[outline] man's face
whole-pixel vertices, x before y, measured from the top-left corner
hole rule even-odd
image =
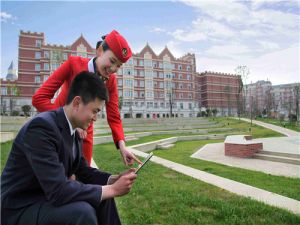
[[[76,112],[76,127],[78,127],[85,130],[89,127],[90,123],[97,120],[97,113],[100,112],[103,107],[105,103],[105,101],[104,100],[100,100],[96,98],[95,100],[90,102],[86,104],[85,105],[81,99],[80,102],[78,105]]]
[[[96,63],[98,72],[104,77],[108,79],[111,74],[116,73],[118,69],[122,66],[122,62],[115,56],[115,54],[109,49],[104,52],[102,51],[97,51],[98,59],[97,57]]]

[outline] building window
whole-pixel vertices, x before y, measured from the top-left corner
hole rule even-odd
[[[192,107],[192,103],[189,103],[189,108],[191,111]]]
[[[44,63],[44,70],[49,70],[49,63]]]
[[[144,60],[144,64],[146,68],[147,66],[149,68],[150,67],[151,69],[152,65],[152,60]]]
[[[143,91],[141,92],[140,93],[140,97],[142,97],[142,99],[145,95]]]
[[[132,66],[133,64],[133,59],[129,59],[126,63],[126,65],[128,65]]]
[[[154,94],[152,91],[147,91],[146,93],[146,97],[149,98],[153,98]]]
[[[159,72],[159,78],[164,78],[164,76],[163,72]]]
[[[181,70],[182,70],[182,66],[180,65],[178,65],[178,69]]]
[[[164,82],[159,82],[159,88],[164,88]]]
[[[161,108],[164,108],[165,104],[164,106],[164,102],[161,102],[160,105]]]
[[[51,70],[53,71],[57,69],[60,65],[59,63],[51,63]]]
[[[35,83],[41,83],[41,77],[39,76],[35,76]]]
[[[145,75],[144,74],[144,70],[139,70],[139,73],[140,77],[144,77]]]
[[[134,98],[137,98],[138,96],[138,92],[136,91],[134,91]]]
[[[68,57],[67,53],[63,53],[63,60],[67,60],[68,58]]]
[[[191,69],[191,68],[188,64],[187,69],[189,72]]]
[[[40,71],[41,67],[41,65],[39,64],[35,64],[35,71]]]
[[[146,81],[146,88],[153,88],[153,81],[148,81],[150,80]]]
[[[123,84],[123,80],[122,79],[118,79],[118,86],[122,86]]]
[[[40,40],[36,40],[36,47],[41,47],[42,43],[42,41]]]
[[[137,80],[134,80],[134,87],[138,87],[138,83]]]
[[[48,60],[49,56],[49,51],[44,51],[44,58],[47,58]]]
[[[123,96],[122,90],[118,90],[118,96],[121,97]]]
[[[145,87],[145,85],[144,81],[140,81],[140,87]]]
[[[133,82],[134,81],[127,79],[125,81],[125,86],[128,87],[133,87]]]
[[[179,74],[179,79],[182,79],[182,74]]]
[[[152,78],[153,76],[153,75],[152,71],[150,71],[146,70],[145,75],[145,77]]]
[[[1,95],[7,95],[7,88],[5,87],[1,87]]]
[[[131,69],[124,69],[124,75],[134,75],[134,71]]]
[[[49,75],[44,75],[44,83],[49,77]]]
[[[144,61],[143,60],[139,60],[139,66],[144,66]]]
[[[35,52],[35,59],[40,59],[41,57],[41,52]]]
[[[183,103],[180,103],[180,109],[181,109],[185,108],[183,107]]]
[[[153,108],[153,102],[147,102],[147,108]]]

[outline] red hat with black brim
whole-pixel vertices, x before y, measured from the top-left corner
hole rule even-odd
[[[115,55],[120,61],[124,63],[132,56],[132,52],[128,44],[128,43],[122,35],[115,30],[112,31],[112,32],[108,34],[105,38],[105,41],[110,49],[112,50]]]

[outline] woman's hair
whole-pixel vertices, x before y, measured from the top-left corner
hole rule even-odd
[[[103,37],[102,35],[102,40],[98,41],[96,45],[96,51],[101,45],[102,47],[104,52],[105,51],[109,49],[109,47],[105,41],[105,37],[108,35],[104,35]]]

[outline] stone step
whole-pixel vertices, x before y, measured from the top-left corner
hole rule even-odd
[[[300,165],[300,159],[288,157],[279,156],[266,154],[257,153],[253,155],[253,158],[266,160],[270,161],[286,163],[291,164]]]
[[[137,140],[138,138],[132,135],[130,136],[125,136],[125,140],[128,141]]]
[[[270,155],[280,156],[285,157],[291,158],[300,159],[300,154],[286,153],[280,152],[276,152],[261,150],[263,151],[260,151],[261,154]]]
[[[159,149],[168,149],[174,146],[174,144],[168,143],[161,143],[163,144],[158,144],[156,148]]]

